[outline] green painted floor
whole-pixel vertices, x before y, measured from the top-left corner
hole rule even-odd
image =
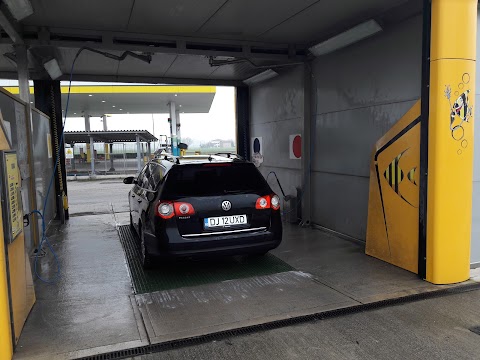
[[[131,230],[129,225],[119,227],[120,240],[125,252],[135,294],[141,294],[164,290],[170,290],[185,287],[222,282],[226,280],[238,279],[273,274],[295,270],[293,267],[271,254],[257,257],[229,257],[216,260],[205,260],[199,261],[185,260],[173,261],[152,270],[143,270],[140,260],[140,250],[137,236]]]

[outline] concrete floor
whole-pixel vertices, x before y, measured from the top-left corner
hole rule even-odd
[[[440,289],[418,279],[415,275],[365,255],[363,245],[345,240],[321,231],[289,226],[285,227],[284,241],[274,254],[296,268],[298,272],[282,273],[272,277],[232,280],[228,282],[155,293],[134,297],[122,248],[116,230],[116,225],[128,222],[127,193],[130,187],[118,180],[69,183],[71,221],[66,226],[53,228],[50,238],[61,261],[62,276],[58,283],[49,285],[36,281],[37,302],[27,322],[15,354],[15,359],[67,359],[135,347],[157,342],[266,322],[289,317]],[[401,307],[381,310],[376,321],[363,314],[298,326],[231,340],[168,353],[173,358],[211,358],[205,355],[211,350],[220,359],[222,354],[234,352],[224,358],[264,358],[270,357],[289,358],[311,358],[321,353],[326,358],[381,358],[381,352],[371,352],[380,356],[367,356],[378,337],[393,343],[392,349],[385,345],[383,352],[402,348],[402,341],[393,339],[395,332],[405,333],[405,339],[416,338],[424,325],[420,320],[429,322],[420,309],[414,310],[413,315],[397,313]],[[448,305],[439,305],[438,309],[430,309],[428,315],[437,322],[450,317]],[[40,273],[47,275],[54,271],[53,262],[48,258],[41,262]],[[477,305],[470,313],[479,326],[478,298],[466,301],[462,306]],[[350,344],[357,331],[363,348]],[[357,319],[349,325],[345,318]],[[437,321],[434,317],[435,311],[441,315]],[[471,351],[471,344],[467,341],[464,345]],[[413,346],[419,345],[422,339],[417,339]],[[439,350],[437,345],[433,345],[432,351]]]
[[[151,360],[160,359],[169,360],[194,359],[225,360],[245,359],[258,360],[273,359],[277,360],[304,359],[336,360],[341,359],[388,359],[393,360],[416,359],[420,360],[441,359],[471,360],[480,358],[480,336],[468,330],[480,325],[480,291],[473,292],[422,301],[351,315],[242,336],[233,337],[228,339],[134,358],[133,360]]]

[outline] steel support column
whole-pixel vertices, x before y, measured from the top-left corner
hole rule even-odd
[[[103,115],[102,117],[103,127],[103,131],[108,131],[107,120],[107,115]]]
[[[137,173],[141,173],[140,172],[142,168],[141,150],[140,137],[139,135],[136,135],[137,154]]]
[[[236,141],[237,153],[246,159],[250,159],[250,142],[249,138],[250,134],[249,128],[250,122],[250,107],[249,88],[246,86],[236,87]]]
[[[90,141],[90,149],[91,157],[90,161],[91,167],[91,177],[95,177],[95,159],[96,159],[94,147],[94,140],[92,136],[89,137]]]
[[[177,133],[177,115],[176,106],[175,102],[169,102],[170,110],[171,132],[171,139],[172,155],[177,156],[179,156],[178,142]]]
[[[69,218],[68,207],[68,198],[65,161],[65,153],[62,133],[63,133],[62,109],[61,102],[60,81],[56,80],[34,80],[35,107],[50,117],[50,124],[52,135],[52,147],[54,150],[53,162],[58,161],[57,171],[55,175],[55,192],[54,197],[62,194],[64,201],[65,220]],[[57,218],[60,218],[59,213],[62,209],[57,209]]]
[[[115,170],[114,165],[113,148],[113,144],[110,144],[110,170],[108,171],[114,172]]]
[[[86,132],[90,132],[91,131],[90,126],[90,115],[86,114],[84,114],[85,130]]]
[[[304,111],[302,143],[302,195],[301,199],[302,209],[302,223],[308,226],[311,222],[311,190],[312,158],[312,147],[313,149],[312,135],[315,134],[315,122],[311,120],[317,114],[313,114],[312,107],[313,102],[318,100],[313,99],[312,78],[312,72],[311,63],[306,63],[304,66]]]
[[[176,113],[176,119],[177,137],[177,142],[178,144],[181,143],[181,125],[180,112],[177,108]]]

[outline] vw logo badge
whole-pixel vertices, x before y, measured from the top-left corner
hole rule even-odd
[[[229,211],[231,209],[232,205],[230,201],[223,201],[221,205],[223,210],[225,211]]]

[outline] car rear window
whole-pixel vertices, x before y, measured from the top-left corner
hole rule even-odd
[[[209,164],[201,164],[177,166],[171,169],[167,178],[162,196],[170,197],[218,196],[228,194],[256,192],[267,192],[269,187],[265,180],[252,163],[232,163],[218,164],[213,163]]]

